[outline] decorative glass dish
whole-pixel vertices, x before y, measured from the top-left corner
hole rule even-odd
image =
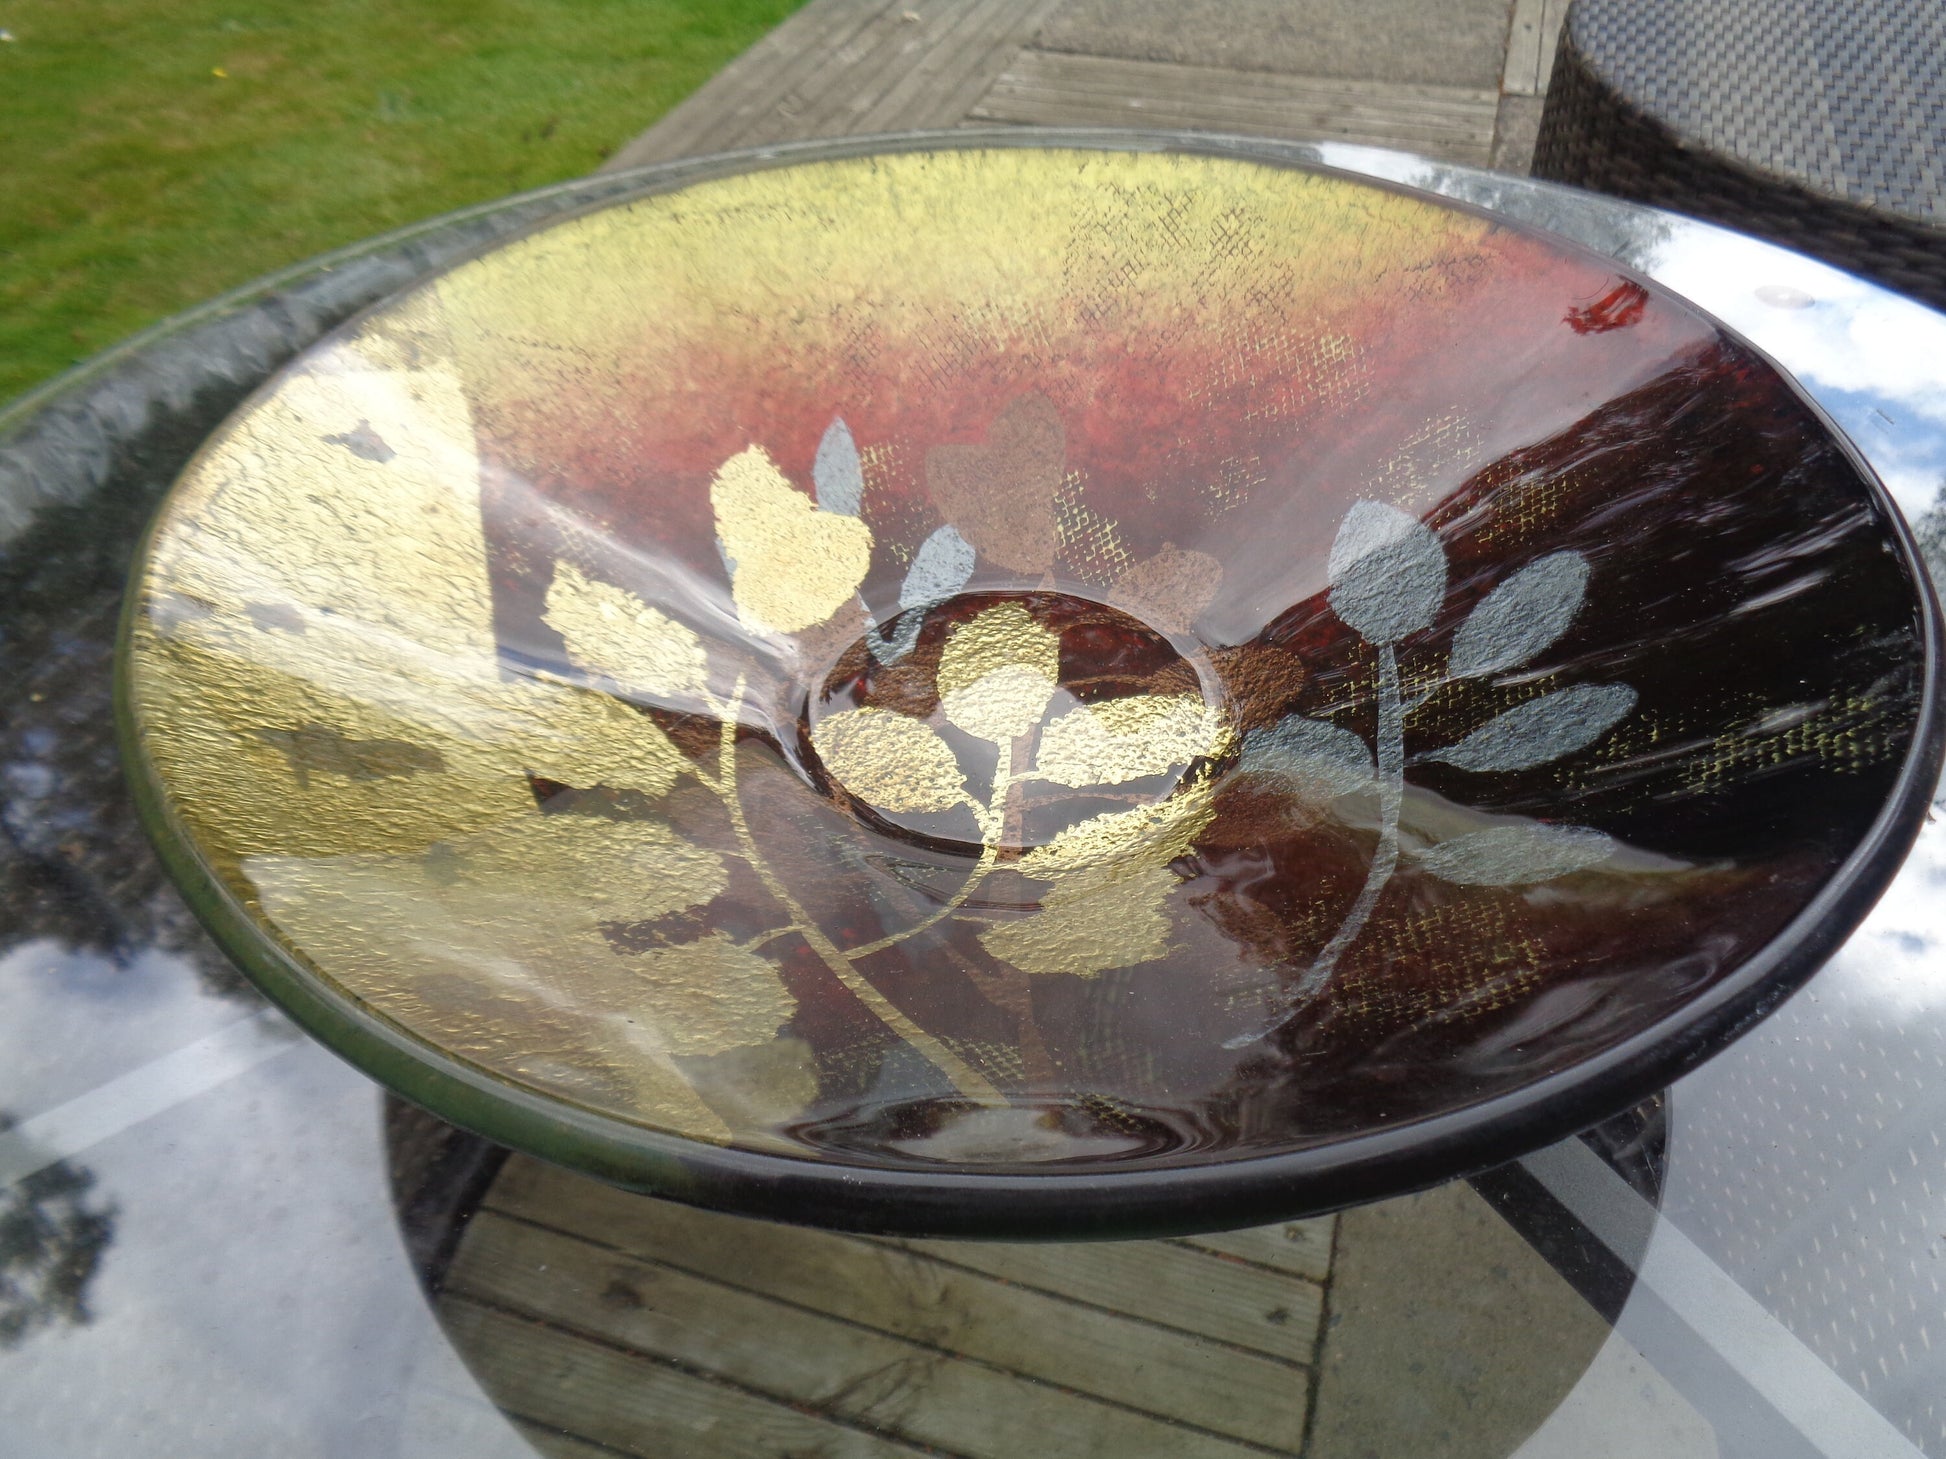
[[[1197,152],[931,142],[753,169],[550,223],[372,311],[287,367],[210,441],[165,502],[133,579],[119,667],[125,752],[139,804],[171,870],[226,950],[307,1028],[382,1081],[465,1127],[641,1190],[785,1219],[903,1232],[1082,1235],[1216,1228],[1332,1208],[1477,1168],[1574,1131],[1666,1082],[1775,1006],[1853,927],[1903,856],[1939,767],[1938,615],[1897,512],[1846,442],[1768,361],[1670,293],[1562,240],[1431,197],[1323,171]]]

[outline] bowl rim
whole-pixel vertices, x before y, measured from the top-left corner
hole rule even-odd
[[[1306,143],[1154,130],[967,128],[816,140],[672,160],[634,171],[641,187],[576,203],[462,252],[320,334],[251,391],[183,464],[144,528],[130,566],[115,643],[114,716],[121,757],[138,817],[174,884],[223,952],[304,1030],[368,1076],[463,1129],[634,1191],[766,1219],[886,1235],[1050,1239],[1151,1237],[1221,1230],[1319,1214],[1467,1176],[1570,1136],[1664,1087],[1747,1032],[1805,983],[1853,932],[1891,881],[1925,820],[1946,751],[1946,705],[1941,705],[1945,619],[1909,527],[1875,470],[1826,410],[1764,350],[1668,285],[1570,237],[1477,204],[1328,163]],[[1768,367],[1834,442],[1864,484],[1916,592],[1922,654],[1919,704],[1904,762],[1869,829],[1800,909],[1759,950],[1643,1028],[1583,1059],[1470,1105],[1294,1150],[1158,1167],[983,1171],[858,1164],[717,1144],[635,1123],[498,1077],[399,1025],[294,957],[239,903],[180,822],[144,745],[133,702],[131,643],[158,536],[179,488],[223,439],[315,353],[473,260],[579,218],[724,177],[807,164],[882,155],[997,149],[1158,153],[1209,157],[1324,175],[1479,217],[1585,257],[1703,320]]]

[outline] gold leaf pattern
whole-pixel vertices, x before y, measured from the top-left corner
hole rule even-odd
[[[683,839],[663,825],[646,821],[617,821],[577,815],[545,815],[535,812],[476,836],[448,844],[452,855],[437,858],[440,876],[451,876],[450,887],[517,887],[560,910],[550,914],[561,930],[591,930],[605,922],[646,920],[705,903],[723,891],[726,875],[720,856]]]
[[[133,694],[146,745],[178,811],[229,874],[237,858],[260,854],[415,853],[443,838],[473,834],[533,808],[524,775],[663,794],[686,762],[653,722],[608,698],[560,683],[506,677],[494,637],[472,422],[436,301],[421,295],[324,353],[210,446],[204,471],[174,504],[197,528],[160,537],[131,646],[138,667]]]
[[[945,714],[954,725],[977,737],[1004,744],[1036,727],[1055,693],[1059,670],[1059,639],[1017,604],[1009,603],[986,610],[954,632],[942,654],[936,680]]]
[[[1134,695],[1091,705],[1082,705],[1054,719],[1043,733],[1035,771],[1042,779],[1071,787],[1117,784],[1162,773],[1205,753],[1218,730],[1214,711],[1195,695]]]
[[[794,488],[761,447],[752,446],[723,464],[712,481],[711,498],[718,534],[734,566],[733,595],[744,620],[780,633],[794,633],[825,621],[854,594],[870,566],[873,536],[861,519],[818,509],[809,496]]]
[[[962,730],[983,739],[1004,744],[1036,727],[1056,691],[1055,682],[1024,666],[1009,666],[994,671],[942,700],[942,708],[948,719]]]
[[[1015,868],[1027,877],[1056,879],[1110,863],[1162,867],[1187,852],[1214,815],[1212,785],[1206,773],[1164,801],[1126,811],[1105,813],[1077,823],[1021,858]]]
[[[1169,952],[1169,923],[1164,904],[1177,879],[1165,866],[1098,866],[1061,882],[1043,899],[1041,911],[1022,919],[997,924],[980,934],[986,951],[1025,972],[1038,975],[1063,974],[1086,977],[1159,959]]]
[[[638,960],[645,1004],[653,1013],[669,1049],[676,1054],[708,1055],[769,1044],[796,1009],[772,967],[760,954],[738,945],[727,934],[716,933],[694,942],[656,950]]]
[[[1039,841],[1066,811],[1053,786],[1123,785],[1169,770],[1294,710],[1305,669],[1294,652],[1259,643],[1211,651],[1235,732],[1204,715],[1192,666],[1121,701],[1134,684],[1072,652],[1062,699],[1060,644],[1019,609],[966,624],[935,679],[940,619],[907,665],[923,694],[861,662],[868,714],[820,730],[827,764],[878,804],[933,809],[987,799],[980,862],[931,847],[905,871],[851,843],[852,824],[788,775],[795,671],[825,673],[872,625],[858,590],[873,559],[904,570],[942,517],[977,547],[989,587],[1045,594],[1078,584],[1167,633],[1227,642],[1263,619],[1207,620],[1220,575],[1208,554],[1170,547],[1138,563],[1129,548],[1174,525],[1172,493],[1198,448],[1146,432],[1148,506],[1138,506],[1087,371],[1095,347],[1152,349],[1162,365],[1203,334],[1227,346],[1221,379],[1179,378],[1185,402],[1250,397],[1276,434],[1379,379],[1360,345],[1374,286],[1406,269],[1441,307],[1474,301],[1484,223],[1321,177],[1241,175],[1218,160],[1004,150],[840,162],[718,180],[580,220],[466,266],[305,360],[205,451],[166,510],[131,639],[134,718],[173,815],[278,938],[413,1036],[536,1091],[705,1138],[775,1142],[831,1078],[817,1121],[858,1100],[908,1097],[916,1061],[887,1055],[903,1039],[976,1098],[1089,1070],[1162,1068],[1114,987],[1041,1031],[1023,973],[1085,976],[1151,961],[1215,924],[1170,905],[1216,881],[1247,889],[1278,863],[1253,825],[1227,843],[1253,855],[1198,857],[1201,887],[1176,889],[1178,858],[1213,837],[1209,772],[1201,767],[1167,800],[1085,820],[1017,860],[998,841]],[[645,500],[584,444],[637,410],[622,439],[653,477],[721,464],[710,497],[737,607],[751,628],[803,636],[755,648],[745,715],[682,724],[687,760],[653,720],[607,694],[515,671],[499,654],[481,521],[475,409],[499,473],[589,517],[529,541],[495,498],[496,550],[565,552],[544,612],[582,673],[655,704],[708,694],[709,657],[689,628],[585,570],[638,532],[696,562],[712,555],[698,500]],[[878,396],[866,525],[822,510],[759,448],[714,435],[724,421],[795,418],[771,408],[776,359],[830,406],[860,398],[859,361],[911,350],[952,423],[926,436],[897,422],[908,397]],[[1525,907],[1434,887],[1453,901],[1400,919],[1415,953],[1383,922],[1346,970],[1347,1008],[1392,992],[1395,970],[1444,966],[1468,946],[1516,947],[1521,977],[1534,960]],[[1345,822],[1320,834],[1325,910],[1279,908],[1240,956],[1276,965],[1323,943],[1365,828]],[[786,1035],[795,1000],[761,949],[787,934],[793,988],[815,954],[871,1015],[803,1022],[818,1047]],[[1275,474],[1243,437],[1189,504],[1217,516]],[[763,393],[724,396],[713,426],[679,416],[710,366],[742,360]],[[664,795],[670,824],[572,813],[645,814],[639,796],[564,796],[537,810],[528,776]],[[1200,996],[1215,968],[1180,946],[1159,1006]],[[947,720],[1001,745],[995,767],[962,779]],[[883,223],[916,198],[942,221],[943,248]],[[1070,463],[1056,406],[1024,389],[1051,381],[1093,458]],[[1279,533],[1243,548],[1238,571],[1305,548]],[[1250,531],[1233,517],[1201,540],[1228,555]],[[497,604],[511,638],[532,628],[514,594]],[[1479,989],[1427,984],[1442,1013]],[[848,959],[877,917],[885,952]],[[726,308],[753,326],[722,347]],[[966,996],[968,977],[1004,1018]]]
[[[417,852],[441,837],[479,830],[534,804],[517,767],[509,774],[496,753],[500,747],[453,724],[431,725],[344,696],[187,633],[164,639],[150,622],[138,622],[131,642],[145,669],[136,691],[146,730],[145,750],[170,789],[176,811],[223,868],[233,856],[272,852],[319,856],[355,852]],[[294,736],[327,737],[349,744],[411,744],[427,757],[428,768],[393,776],[363,779],[317,756],[292,758]]]
[[[824,764],[844,787],[880,810],[891,812],[940,811],[970,802],[961,769],[950,747],[923,722],[888,710],[868,707],[827,716],[816,728],[812,736]]]
[[[585,577],[572,563],[560,561],[546,597],[545,621],[561,634],[573,663],[582,669],[605,676],[631,697],[678,704],[698,699],[706,690],[707,660],[702,642],[691,629],[652,607],[626,589]]]
[[[525,723],[506,740],[497,757],[501,765],[517,774],[533,774],[583,788],[601,785],[616,789],[637,789],[654,798],[664,794],[688,762],[655,722],[607,695],[548,680],[507,685],[507,709],[521,712]]]
[[[619,954],[601,933],[603,923],[654,918],[708,901],[722,891],[726,877],[721,859],[654,823],[542,814],[530,809],[485,831],[438,844],[429,855],[254,856],[240,866],[270,926],[323,975],[356,997],[495,1074],[542,1084],[659,1127],[721,1141],[731,1133],[672,1062],[674,1056],[768,1043],[794,1006],[770,964],[736,946],[661,950],[655,960]]]
[[[1036,621],[1021,604],[1008,602],[986,610],[955,630],[942,652],[936,679],[942,696],[955,694],[996,670],[1008,667],[1025,667],[1051,682],[1059,678],[1059,637]]]
[[[818,1086],[817,1056],[811,1044],[798,1037],[781,1037],[759,1044],[746,1044],[709,1056],[685,1056],[681,1063],[682,1073],[710,1107],[736,1131],[739,1142],[771,1143],[790,1149],[789,1140],[762,1137],[795,1119],[816,1097]]]

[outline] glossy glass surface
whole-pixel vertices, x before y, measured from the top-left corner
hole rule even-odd
[[[177,320],[0,416],[0,652],[12,689],[0,712],[0,1388],[7,1456],[569,1456],[729,1452],[975,1452],[989,1414],[1032,1433],[1009,1447],[1138,1453],[1145,1414],[1180,1413],[1322,1459],[1380,1452],[1553,1459],[1946,1453],[1946,1353],[1938,1329],[1941,1075],[1946,1068],[1946,797],[1874,911],[1798,997],[1670,1091],[1659,1138],[1564,1142],[1481,1183],[1527,1246],[1458,1185],[1315,1223],[1331,1259],[1288,1277],[1249,1260],[1307,1250],[1276,1229],[1224,1237],[1198,1304],[1163,1278],[1187,1256],[1180,1243],[943,1247],[939,1268],[880,1245],[876,1275],[831,1282],[833,1237],[715,1217],[716,1268],[747,1288],[824,1278],[832,1311],[874,1302],[920,1341],[893,1353],[862,1338],[805,1348],[787,1309],[726,1330],[721,1297],[700,1317],[657,1279],[673,1249],[643,1235],[691,1213],[572,1180],[615,1219],[526,1204],[504,1175],[487,1200],[545,1225],[584,1224],[608,1248],[504,1244],[513,1217],[469,1226],[436,1302],[415,1282],[455,1235],[443,1150],[396,1135],[373,1086],[261,1002],[174,895],[140,832],[116,769],[107,683],[116,607],[140,525],[191,449],[274,362],[335,318],[534,212],[665,186],[688,168],[585,182],[368,244]],[[1946,573],[1946,318],[1781,249],[1649,210],[1390,154],[1331,146],[1324,160],[1478,201],[1608,250],[1726,319],[1782,364],[1858,442]],[[1156,1325],[959,1270],[1004,1252],[1083,1282],[1118,1258]],[[1177,1426],[1151,1435],[1155,1452],[1264,1453]],[[967,1407],[966,1369],[1030,1375],[985,1407]],[[1302,1359],[1306,1288],[1331,1310],[1311,1368]],[[1267,1366],[1235,1346],[1244,1337],[1299,1360]],[[939,1360],[985,1331],[987,1361]],[[1251,143],[1264,157],[1317,160],[1307,147]],[[1048,1424],[1050,1392],[1068,1398],[1067,1428]],[[995,1324],[996,1292],[1017,1318]]]
[[[1186,154],[972,149],[817,162],[717,179],[547,227],[383,308],[276,379],[202,451],[158,519],[130,615],[124,671],[137,774],[176,865],[228,947],[327,1039],[457,1118],[622,1179],[715,1200],[711,1158],[663,1136],[834,1164],[827,1218],[865,1167],[881,1203],[942,1173],[1114,1175],[1334,1147],[1503,1102],[1679,1028],[1761,955],[1779,979],[1807,973],[1795,945],[1838,935],[1902,847],[1873,847],[1912,759],[1927,669],[1922,590],[1881,496],[1816,414],[1764,360],[1670,295],[1578,249],[1438,202],[1331,175]],[[518,1121],[551,1107],[602,1143],[599,1161]]]

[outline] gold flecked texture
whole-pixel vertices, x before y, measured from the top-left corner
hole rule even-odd
[[[1059,672],[1059,640],[1018,605],[1009,603],[987,610],[955,631],[942,654],[937,679],[944,714],[956,725],[974,736],[1004,744],[1036,727],[1056,692]]]
[[[962,772],[950,748],[925,723],[891,711],[869,707],[833,715],[820,722],[813,737],[825,766],[845,788],[881,810],[896,812],[945,810],[969,801]]]
[[[1043,732],[1035,770],[1045,780],[1068,786],[1111,785],[1160,774],[1207,751],[1219,729],[1212,710],[1197,696],[1142,695],[1126,697],[1091,706],[1082,705],[1054,719]]]
[[[788,634],[823,622],[851,597],[869,567],[872,544],[871,530],[858,518],[820,510],[808,496],[794,488],[760,447],[752,446],[723,465],[710,490],[719,539],[733,566],[733,588],[738,609],[754,626]]]
[[[1162,866],[1187,852],[1213,816],[1211,782],[1206,774],[1185,784],[1169,799],[1128,811],[1104,813],[1078,822],[1045,845],[1028,852],[1017,865],[1022,875],[1051,880],[1111,863]]]
[[[1170,926],[1165,904],[1178,879],[1164,866],[1098,867],[1064,880],[1047,894],[1037,915],[996,925],[980,935],[987,952],[1027,973],[1092,977],[1107,971],[1153,961],[1168,954]]]
[[[1161,959],[1171,951],[1171,927],[1167,906],[1178,879],[1169,864],[1188,851],[1214,814],[1209,776],[1203,772],[1161,803],[1085,819],[1016,863],[1022,875],[1054,883],[1031,916],[996,924],[980,934],[988,953],[1030,974],[1088,977]]]
[[[794,1006],[768,962],[720,937],[628,956],[603,931],[704,904],[726,885],[722,859],[658,824],[541,813],[529,778],[663,796],[685,760],[651,719],[605,694],[503,669],[492,630],[477,470],[469,417],[433,301],[423,295],[318,356],[213,446],[172,502],[150,567],[133,639],[133,699],[147,752],[186,831],[275,936],[322,975],[421,1036],[494,1072],[704,1139],[766,1139],[764,1128],[730,1127],[686,1078],[696,1058],[770,1043]],[[638,688],[694,688],[698,663],[677,626],[658,616],[614,663]],[[558,604],[575,641],[599,640],[617,603],[591,586]],[[771,1082],[809,1098],[801,1056]]]
[[[707,657],[701,641],[695,632],[622,588],[586,577],[573,563],[559,562],[547,595],[545,621],[561,635],[572,660],[580,667],[602,674],[626,696],[673,705],[690,705],[699,701],[707,686]]]
[[[674,1059],[768,1043],[793,1006],[768,963],[720,935],[689,945],[622,958],[603,935],[603,925],[654,917],[709,900],[724,885],[722,862],[654,825],[536,814],[437,847],[418,857],[252,857],[242,865],[271,923],[326,974],[441,1047],[493,1070],[703,1138],[726,1141],[733,1133],[692,1088]]]

